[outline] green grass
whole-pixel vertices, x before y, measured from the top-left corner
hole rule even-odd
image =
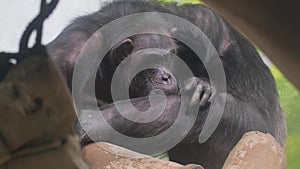
[[[271,70],[275,78],[277,86],[277,88],[280,98],[280,103],[286,115],[287,126],[288,134],[286,147],[287,159],[287,168],[290,169],[299,169],[300,165],[300,159],[299,161],[300,153],[300,123],[299,125],[300,119],[300,93],[283,75],[274,65],[271,69]]]

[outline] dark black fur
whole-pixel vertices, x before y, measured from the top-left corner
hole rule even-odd
[[[255,130],[272,134],[283,147],[285,145],[286,129],[284,115],[279,105],[274,79],[271,74],[268,68],[263,62],[253,45],[216,13],[203,5],[191,5],[177,6],[174,4],[163,5],[158,3],[139,1],[117,1],[106,5],[98,12],[78,18],[63,31],[53,42],[48,45],[49,52],[53,57],[65,77],[70,87],[71,85],[72,73],[76,57],[82,46],[85,42],[94,32],[107,23],[120,17],[135,13],[153,11],[167,13],[179,16],[189,21],[199,27],[210,40],[216,49],[222,61],[226,75],[227,85],[227,100],[226,105],[222,119],[213,135],[205,143],[201,144],[197,142],[198,136],[201,131],[208,112],[209,102],[204,108],[199,111],[197,121],[192,130],[182,142],[168,152],[170,159],[184,164],[191,163],[198,163],[202,165],[207,169],[216,168],[221,168],[224,161],[230,151],[245,132]],[[172,124],[177,114],[177,109],[180,103],[179,95],[175,90],[169,93],[168,100],[168,105],[165,115],[170,118],[161,118],[160,120],[146,124],[137,124],[129,121],[117,115],[113,105],[110,93],[110,79],[114,70],[117,65],[112,64],[112,60],[106,59],[102,64],[103,67],[99,69],[101,74],[98,78],[96,84],[97,98],[102,101],[98,104],[108,104],[100,108],[104,110],[107,121],[120,131],[130,136],[143,137],[154,135],[163,131]],[[209,79],[206,70],[201,62],[189,48],[179,42],[170,42],[168,38],[160,36],[158,39],[171,48],[176,47],[175,52],[178,55],[190,66],[195,76],[205,81],[199,83],[202,85],[208,82],[204,79]],[[148,103],[146,99],[135,99],[132,103],[137,107],[143,107]],[[95,130],[100,126],[95,122],[91,122],[91,132]],[[146,48],[158,43],[153,43],[143,47]],[[159,45],[155,47],[165,48]],[[147,91],[156,87],[150,87]],[[148,36],[152,38],[153,34]],[[132,97],[138,97],[136,94]]]

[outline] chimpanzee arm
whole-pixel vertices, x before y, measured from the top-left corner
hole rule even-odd
[[[159,134],[170,127],[178,117],[179,113],[183,113],[184,119],[190,119],[184,117],[190,117],[195,116],[194,119],[196,119],[199,108],[204,109],[209,106],[201,106],[205,104],[209,105],[208,100],[211,96],[212,90],[208,82],[193,77],[185,82],[181,95],[175,95],[165,96],[166,102],[157,101],[158,98],[151,98],[155,101],[150,104],[148,96],[119,102],[100,107],[102,115],[99,116],[100,111],[82,111],[78,118],[81,124],[81,126],[77,123],[77,128],[82,139],[82,144],[84,145],[92,142],[87,135],[93,135],[93,137],[99,135],[104,135],[103,132],[105,132],[107,127],[99,119],[99,117],[103,118],[109,125],[119,132],[132,137],[150,137]],[[140,123],[129,120],[124,117],[133,113],[132,106],[139,110],[137,119]],[[148,119],[159,112],[163,112],[156,118],[146,123],[141,121]],[[121,108],[122,116],[116,107],[116,103]],[[179,121],[184,126],[186,126],[186,121]],[[101,140],[93,140],[97,142]],[[147,110],[148,106],[150,111]],[[84,130],[80,127],[83,126]],[[109,138],[105,139],[109,141]]]
[[[118,132],[122,133],[128,136],[137,137],[143,137],[152,136],[160,133],[165,130],[173,124],[176,119],[179,112],[180,102],[180,95],[175,95],[173,96],[166,96],[167,100],[166,105],[164,111],[155,121],[147,123],[139,123],[128,120],[123,115],[132,113],[130,107],[132,106],[138,108],[136,109],[147,107],[149,106],[149,97],[144,97],[110,104],[100,107],[101,112],[99,110],[89,111],[82,111],[78,117],[78,121],[76,125],[78,131],[81,138],[81,144],[84,145],[88,144],[92,142],[102,141],[106,141],[111,138],[103,138],[103,140],[91,140],[88,135],[94,138],[100,135],[105,135],[109,136],[111,134],[105,134],[107,127],[104,124],[100,123],[97,117],[101,114],[105,121]],[[151,109],[156,110],[160,109],[162,105],[156,104],[158,105],[152,105]],[[122,106],[122,116],[114,104],[118,104]],[[147,114],[140,116],[147,119]]]

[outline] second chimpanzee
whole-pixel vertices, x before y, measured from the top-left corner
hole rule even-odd
[[[144,70],[136,75],[131,82],[129,88],[129,95],[133,100],[127,104],[133,104],[136,108],[145,110],[145,107],[149,107],[149,100],[146,96],[155,89],[159,89],[166,94],[167,104],[164,114],[155,121],[148,123],[138,123],[130,121],[119,115],[113,103],[111,88],[112,77],[118,67],[127,56],[140,50],[158,48],[167,52],[160,57],[168,57],[173,54],[178,55],[190,68],[195,77],[190,78],[183,86],[183,90],[191,91],[197,98],[191,100],[191,104],[195,104],[200,107],[196,121],[191,130],[180,143],[168,151],[169,156],[171,160],[185,164],[192,163],[198,163],[208,169],[221,168],[227,156],[231,150],[245,132],[256,130],[272,134],[281,145],[285,146],[286,129],[284,115],[279,104],[274,80],[268,68],[263,62],[253,45],[221,17],[216,13],[203,5],[188,5],[178,6],[174,4],[161,4],[153,2],[135,1],[116,1],[106,5],[98,12],[78,18],[72,23],[52,42],[48,45],[48,49],[64,76],[70,88],[72,87],[72,77],[75,63],[80,52],[87,40],[99,29],[113,20],[129,15],[144,12],[157,12],[166,13],[178,16],[187,20],[198,27],[208,38],[214,46],[223,65],[226,77],[227,93],[214,93],[208,73],[200,59],[187,45],[170,36],[152,33],[130,36],[117,43],[106,55],[101,64],[96,78],[95,91],[98,104],[109,124],[120,132],[133,137],[149,137],[161,133],[173,124],[177,117],[179,108],[181,104],[179,87],[180,79],[176,79],[169,69],[162,67]],[[202,130],[209,111],[212,95],[219,95],[226,96],[226,103],[222,117],[216,129],[207,141],[203,143],[198,143],[198,137]],[[80,131],[83,145],[91,142],[85,133],[94,134],[103,126],[87,115],[86,120],[89,126],[85,131]],[[144,58],[138,58],[131,67],[145,62]],[[177,31],[176,25],[172,30],[164,30],[170,35]],[[169,68],[178,71],[174,63],[169,63]],[[128,72],[122,72],[125,80],[131,68],[128,67]],[[124,109],[125,113],[130,114],[130,109]],[[88,101],[90,96],[84,96]],[[141,25],[148,26],[147,22]],[[190,116],[187,111],[186,116]],[[115,36],[112,32],[111,37]]]

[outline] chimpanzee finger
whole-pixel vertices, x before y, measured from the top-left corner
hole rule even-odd
[[[209,99],[212,94],[212,90],[210,86],[206,86],[208,87],[205,87],[204,92],[200,101],[199,107],[202,108],[206,105]]]
[[[196,105],[198,102],[199,104],[199,102],[201,98],[200,98],[205,89],[203,84],[199,83],[201,84],[198,83],[195,87],[195,88],[192,94],[191,100],[190,104],[191,102],[191,105]]]

